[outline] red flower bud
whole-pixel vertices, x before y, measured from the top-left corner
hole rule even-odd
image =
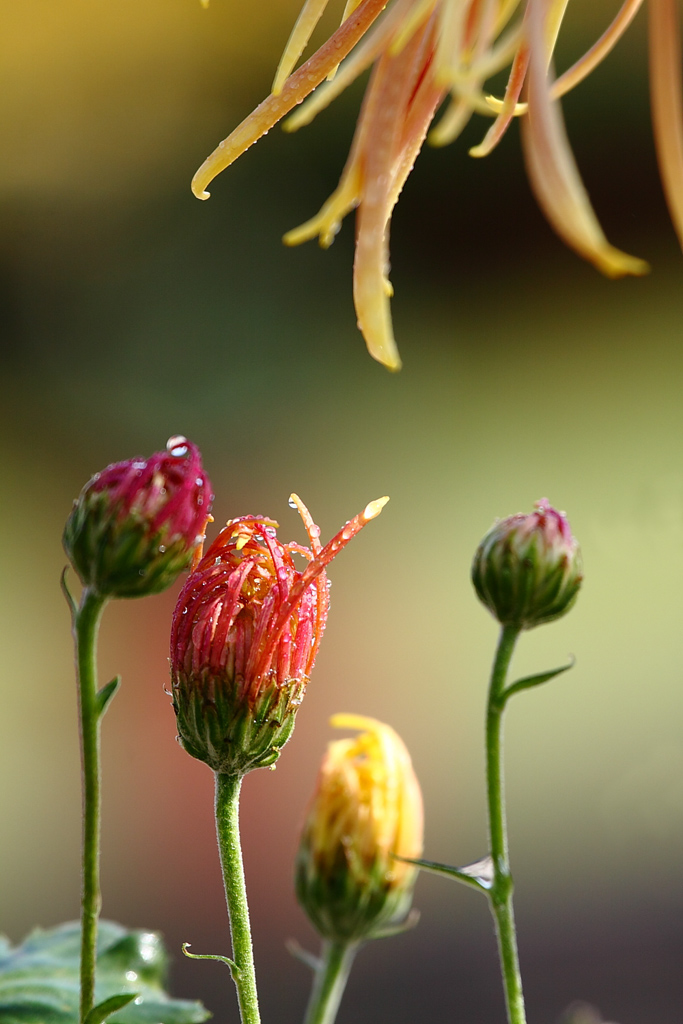
[[[310,549],[295,543],[283,544],[276,537],[277,522],[261,517],[242,517],[228,522],[186,582],[174,611],[171,640],[171,671],[174,703],[180,740],[187,751],[219,773],[238,774],[274,763],[293,729],[296,711],[302,700],[325,627],[329,601],[325,567],[366,523],[377,516],[388,499],[378,499],[352,520],[323,548],[320,543],[318,528],[296,494],[290,500],[300,512],[309,537]],[[303,555],[310,562],[303,572],[296,569],[293,554]]]
[[[157,453],[145,460],[139,458],[113,464],[91,478],[76,501],[65,527],[63,538],[64,547],[83,584],[109,597],[137,597],[160,592],[173,583],[181,571],[189,566],[202,544],[213,498],[210,481],[203,469],[199,449],[182,436],[169,438],[166,451]]]
[[[495,523],[483,539],[475,555],[472,568],[472,580],[478,596],[502,625],[513,625],[525,630],[558,618],[570,609],[575,602],[583,578],[580,550],[565,514],[558,511],[544,498],[536,503],[534,513],[514,515]]]

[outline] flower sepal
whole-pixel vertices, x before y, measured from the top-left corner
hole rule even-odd
[[[243,701],[237,685],[226,680],[216,680],[213,686],[201,687],[181,678],[174,681],[173,700],[180,743],[190,755],[206,763],[216,773],[241,776],[254,769],[272,766],[279,758],[281,751],[293,732],[297,710],[304,696],[307,680],[297,679],[279,687],[275,681],[261,689],[253,703]]]

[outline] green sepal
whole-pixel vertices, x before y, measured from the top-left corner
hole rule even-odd
[[[463,867],[454,867],[442,863],[419,859],[397,857],[397,859],[410,863],[422,870],[441,875],[445,875],[483,892],[488,892],[491,888],[493,880],[493,867],[490,855],[477,862]]]
[[[65,565],[60,577],[60,585],[71,614],[72,624],[75,624],[78,611],[76,603],[69,589],[66,578],[70,567]]]
[[[313,973],[319,973],[323,968],[323,960],[302,947],[295,939],[288,939],[285,943],[286,949],[293,957],[313,971]]]
[[[294,679],[280,687],[274,682],[266,684],[253,701],[239,692],[243,681],[185,679],[180,673],[172,682],[172,693],[179,737],[183,747],[192,756],[202,761],[219,774],[242,775],[257,768],[269,767],[275,763],[294,729],[296,712],[303,698],[307,679]]]
[[[234,979],[240,974],[239,969],[234,960],[222,955],[200,954],[195,954],[188,952],[190,945],[188,942],[182,944],[182,951],[185,956],[192,959],[203,960],[211,960],[223,962],[228,966]]]
[[[12,947],[6,940],[0,941],[0,1023],[5,1024],[79,1024],[80,924],[71,922],[47,930],[35,929],[20,946]],[[159,935],[151,932],[132,931],[112,922],[100,921],[98,929],[98,949],[95,996],[99,1010],[113,998],[131,997],[127,1003],[109,1011],[108,1024],[200,1024],[211,1015],[199,1002],[172,999],[165,991],[167,956]]]
[[[123,993],[112,996],[92,1008],[85,1019],[84,1024],[102,1024],[110,1016],[127,1005],[136,998],[138,997],[139,993],[134,992],[130,993]]]
[[[572,655],[568,664],[552,670],[523,678],[511,684],[505,689],[501,695],[499,705],[504,706],[512,695],[523,690],[532,688],[542,684],[567,671],[574,667],[575,663],[575,659]]]
[[[168,588],[191,563],[194,549],[184,537],[169,534],[169,526],[165,523],[153,534],[147,516],[134,507],[126,511],[111,503],[111,495],[105,491],[97,493],[87,492],[87,488],[75,503],[64,529],[63,546],[83,585],[92,587],[103,596],[114,598],[136,598],[158,593]]]
[[[97,692],[96,699],[96,714],[101,718],[104,714],[111,700],[119,688],[121,681],[121,676],[117,675]]]
[[[396,885],[388,874],[385,856],[378,854],[372,865],[367,865],[351,845],[338,847],[335,860],[322,869],[314,857],[309,855],[305,841],[300,846],[296,864],[295,880],[297,899],[320,935],[334,942],[353,943],[365,941],[378,932],[402,922],[406,919],[411,904],[415,879],[407,877],[402,884]]]
[[[378,929],[370,934],[368,938],[372,940],[397,936],[411,930],[416,927],[419,922],[421,916],[420,911],[416,908],[412,908],[405,919],[401,922]]]

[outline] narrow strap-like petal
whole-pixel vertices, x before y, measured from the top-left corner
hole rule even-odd
[[[544,33],[543,0],[529,0],[529,43],[531,52],[528,81],[529,113],[522,119],[522,140],[527,170],[536,198],[553,228],[567,244],[609,277],[619,277],[627,274],[642,275],[649,269],[646,263],[611,246],[601,229],[576,166],[566,134],[558,101],[551,101],[547,74]]]
[[[501,110],[493,124],[489,129],[481,143],[468,151],[471,157],[483,157],[491,153],[505,134],[515,114],[515,110],[528,69],[529,59],[529,46],[524,42],[518,49],[513,62]]]
[[[567,93],[588,76],[611,51],[627,29],[642,4],[643,0],[625,0],[617,15],[606,30],[589,50],[573,65],[559,76],[554,83],[552,89],[552,98],[559,98]]]
[[[650,74],[652,115],[655,141],[661,178],[669,210],[680,243],[683,248],[683,106],[681,96],[681,54],[680,31],[676,0],[650,0],[649,8],[650,28]]]
[[[409,9],[410,0],[401,0],[382,17],[353,52],[343,63],[332,81],[324,84],[283,123],[284,131],[293,132],[311,123],[318,114],[329,105],[357,78],[371,66],[388,44]]]
[[[375,102],[367,128],[369,143],[364,154],[363,193],[357,216],[357,233],[354,263],[353,293],[358,322],[370,354],[390,369],[397,370],[401,364],[393,334],[389,301],[392,291],[388,278],[388,226],[392,208],[390,199],[395,163],[400,154],[401,138],[406,114],[411,97],[420,80],[425,61],[424,50],[427,35],[432,36],[432,21],[417,32],[402,51],[394,58],[386,54],[380,58],[373,83]]]
[[[306,0],[293,28],[278,66],[272,87],[272,95],[278,95],[281,91],[284,83],[291,73],[304,50],[329,1],[330,0]]]
[[[310,59],[287,79],[279,95],[267,97],[208,157],[197,171],[192,182],[192,191],[198,198],[207,199],[211,195],[205,189],[215,176],[225,169],[310,93],[353,48],[385,7],[387,0],[363,0],[359,7]]]

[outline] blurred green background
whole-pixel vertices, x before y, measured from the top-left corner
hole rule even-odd
[[[651,277],[610,283],[561,246],[538,212],[526,182],[515,128],[485,162],[466,155],[488,126],[478,119],[454,147],[422,153],[395,214],[392,237],[395,326],[405,368],[392,376],[366,355],[351,305],[352,222],[326,254],[313,245],[286,251],[279,236],[315,212],[335,185],[345,159],[361,94],[359,86],[296,137],[273,131],[214,184],[207,204],[191,197],[188,180],[202,159],[265,94],[297,8],[296,0],[270,0],[266,8],[214,0],[206,11],[195,0],[27,0],[2,10],[1,402],[3,456],[0,701],[0,929],[17,942],[34,924],[49,925],[78,916],[79,786],[75,701],[67,609],[60,595],[61,531],[72,500],[90,474],[112,461],[159,449],[171,433],[184,432],[200,445],[215,486],[217,526],[231,516],[260,512],[280,519],[282,538],[304,539],[286,497],[296,489],[328,537],[371,498],[388,493],[392,503],[334,563],[330,625],[294,736],[275,772],[254,772],[244,790],[245,849],[265,1021],[300,1021],[310,978],[283,948],[289,936],[313,948],[316,941],[292,897],[291,874],[297,835],[335,710],[375,715],[395,725],[410,747],[426,795],[426,855],[460,865],[485,853],[483,711],[496,625],[475,600],[469,581],[471,553],[494,517],[528,509],[542,495],[567,511],[585,552],[586,586],[572,615],[523,638],[514,666],[520,674],[578,659],[574,671],[513,703],[507,733],[509,812],[521,952],[531,1024],[552,1024],[572,999],[588,999],[619,1024],[679,1024],[683,999],[683,686],[683,467],[681,463],[683,264],[661,197],[649,127],[645,17],[641,14],[617,52],[564,103],[569,133],[597,211],[612,242],[652,262]],[[221,1022],[238,1020],[230,979],[220,964],[182,961],[182,940],[198,952],[229,953],[227,926],[213,837],[211,775],[179,748],[165,686],[172,594],[109,607],[102,632],[101,679],[123,673],[123,686],[104,723],[104,915],[129,925],[162,929],[174,954],[175,993],[203,997]],[[493,1024],[504,1016],[492,929],[484,900],[446,880],[423,877],[418,884],[419,928],[361,953],[339,1024]],[[604,29],[617,3],[573,1],[556,63],[563,70]]]

